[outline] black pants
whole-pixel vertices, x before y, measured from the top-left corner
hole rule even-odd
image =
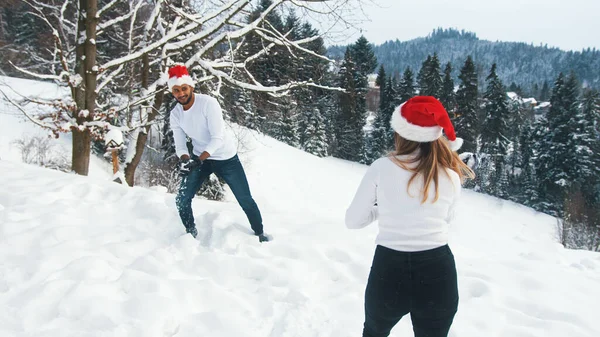
[[[207,159],[200,169],[193,170],[182,180],[178,194],[176,198],[176,203],[183,225],[188,229],[195,228],[195,222],[192,209],[192,200],[197,192],[201,187],[204,181],[214,172],[225,181],[231,189],[236,199],[246,215],[255,234],[258,235],[263,234],[263,228],[262,217],[259,209],[251,194],[248,182],[245,173],[237,154],[231,158],[226,160],[215,160]]]
[[[418,252],[401,252],[377,245],[365,294],[365,320],[363,332],[363,337],[381,337],[388,336],[391,330],[405,314],[410,313],[415,337],[446,337],[457,311],[459,297],[458,293],[456,268],[453,254],[447,245],[430,250]]]

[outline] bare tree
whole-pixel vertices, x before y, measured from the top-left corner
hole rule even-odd
[[[276,85],[260,84],[247,68],[263,55],[267,55],[276,47],[287,52],[290,57],[314,57],[329,60],[304,46],[319,36],[295,40],[288,38],[290,32],[281,32],[264,21],[268,14],[284,6],[299,8],[306,13],[342,20],[343,9],[361,2],[361,0],[338,0],[318,1],[296,0],[276,0],[253,21],[245,21],[252,9],[252,0],[219,0],[205,1],[199,10],[181,0],[33,0],[22,0],[30,6],[29,14],[42,21],[52,33],[53,48],[44,60],[50,70],[46,73],[33,72],[14,65],[20,72],[42,80],[48,80],[70,87],[71,97],[48,101],[27,97],[16,105],[32,102],[50,107],[43,113],[34,113],[21,108],[31,121],[51,130],[57,136],[62,132],[71,132],[73,136],[72,170],[81,175],[88,174],[91,139],[100,139],[108,129],[117,127],[131,136],[125,167],[127,183],[133,184],[135,170],[140,160],[151,127],[159,113],[166,87],[166,70],[173,62],[182,62],[194,72],[198,84],[210,86],[213,95],[219,95],[223,84],[283,97],[293,88],[310,86],[336,90],[311,81],[290,81]],[[266,44],[252,56],[240,53],[250,33],[257,34]],[[118,98],[125,94],[119,91],[128,73],[138,91],[125,102]],[[113,125],[115,120],[125,114],[129,114],[124,125]],[[111,41],[122,48],[109,48],[106,41]]]

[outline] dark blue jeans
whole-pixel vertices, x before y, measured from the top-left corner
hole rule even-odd
[[[261,214],[251,194],[245,172],[237,155],[227,160],[214,160],[208,159],[204,161],[200,169],[196,169],[190,172],[187,176],[183,178],[176,199],[176,203],[178,211],[184,226],[188,229],[195,228],[195,223],[191,203],[195,195],[202,185],[205,180],[213,173],[222,178],[231,189],[236,199],[246,215],[255,234],[258,235],[263,234],[263,227]]]
[[[417,252],[401,252],[378,245],[376,249],[365,293],[365,320],[363,332],[363,337],[383,337],[388,336],[391,330],[403,316],[410,313],[415,337],[446,337],[457,311],[459,298],[457,283],[457,274],[453,255],[448,245],[430,250]]]

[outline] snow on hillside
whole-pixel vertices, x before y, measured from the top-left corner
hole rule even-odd
[[[110,181],[110,175],[77,176],[23,164],[7,154],[6,135],[0,139],[0,336],[89,336],[334,337],[359,336],[362,329],[364,290],[373,253],[376,225],[355,232],[344,228],[343,215],[367,167],[332,158],[318,158],[246,129],[233,127],[240,140],[240,157],[246,168],[251,189],[262,212],[266,230],[275,240],[261,245],[251,233],[246,217],[229,192],[224,203],[196,199],[193,205],[200,233],[197,239],[185,234],[174,205],[174,195],[151,189],[123,186]],[[555,219],[512,203],[466,191],[458,207],[451,231],[450,244],[456,256],[459,277],[460,305],[450,337],[504,336],[529,337],[600,337],[596,308],[600,300],[600,253],[566,250],[556,242]],[[412,336],[410,319],[405,317],[390,336]],[[0,136],[5,133],[9,121],[0,113]],[[27,125],[11,123],[9,128],[18,136],[17,128]]]

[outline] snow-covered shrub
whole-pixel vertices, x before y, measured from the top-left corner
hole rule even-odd
[[[57,170],[65,172],[71,172],[71,163],[64,151],[55,143],[51,137],[39,135],[23,135],[22,137],[11,142],[20,150],[22,161],[25,163],[38,165],[43,167]]]

